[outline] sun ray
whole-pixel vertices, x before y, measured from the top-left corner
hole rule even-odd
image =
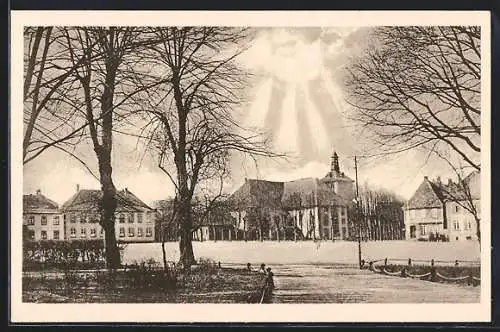
[[[278,147],[286,151],[293,152],[297,151],[297,146],[298,139],[297,135],[298,127],[296,114],[297,110],[295,106],[296,85],[289,83],[287,85],[286,93],[282,102],[283,102],[281,113],[280,129],[276,131],[278,133],[276,137],[276,143]]]
[[[272,81],[271,93],[270,94],[266,117],[265,120],[264,125],[266,129],[272,129],[278,131],[280,130],[280,114],[283,110],[283,101],[286,93],[284,85],[286,85],[281,80],[274,78]]]
[[[318,154],[312,140],[313,136],[313,132],[308,124],[308,117],[306,103],[306,92],[303,86],[299,86],[297,90],[295,102],[297,111],[296,113],[298,126],[299,130],[298,135],[298,146],[300,154],[306,160],[310,158],[312,159]]]
[[[265,120],[268,112],[268,108],[269,102],[271,98],[271,94],[273,87],[273,78],[267,78],[260,84],[255,91],[255,95],[248,114],[246,121],[248,126],[255,126],[262,129],[265,125]]]
[[[324,122],[321,116],[321,113],[315,105],[311,100],[309,93],[306,99],[306,107],[308,111],[308,124],[314,134],[313,138],[313,142],[312,146],[315,146],[318,155],[325,153],[329,153],[331,143],[328,132],[327,127],[328,124]]]

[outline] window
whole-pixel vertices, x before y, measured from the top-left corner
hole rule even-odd
[[[86,228],[81,228],[81,232],[80,230],[81,236],[82,238],[86,237]]]
[[[70,237],[74,238],[75,236],[76,238],[76,230],[73,226],[70,230]]]
[[[437,218],[438,214],[438,209],[432,209],[432,217]]]
[[[70,217],[70,222],[72,223],[76,223],[76,216],[73,214],[71,214]]]
[[[131,213],[129,214],[128,215],[128,223],[133,223],[134,221],[134,215],[135,214]]]
[[[465,223],[464,221],[464,229],[467,230],[471,230],[472,228],[471,222],[470,221],[466,221]]]
[[[53,225],[59,225],[60,223],[59,216],[54,216],[53,221]]]
[[[89,222],[92,223],[98,223],[99,221],[99,216],[94,214],[90,216],[90,218]]]
[[[86,223],[87,221],[85,216],[81,216],[80,219],[80,223]]]
[[[425,225],[420,225],[420,234],[422,235],[426,235],[427,233],[427,226]]]
[[[93,228],[91,229],[90,230],[90,236],[92,237],[96,237],[96,233],[97,235],[96,230],[97,229]]]
[[[137,235],[138,237],[142,237],[143,235],[143,230],[140,226],[137,230]]]
[[[46,240],[47,238],[47,231],[43,230],[41,232],[41,238],[42,240]]]
[[[34,216],[29,216],[28,219],[28,225],[35,225],[35,220]]]
[[[43,215],[41,217],[41,225],[47,225],[47,216]]]
[[[346,208],[341,208],[341,214],[343,217],[346,213]]]
[[[143,215],[142,213],[138,213],[137,216],[137,221],[138,223],[142,223],[143,221]]]
[[[29,230],[28,232],[28,236],[30,240],[35,240],[35,231],[33,230]]]
[[[101,228],[100,235],[103,236],[104,234],[104,230],[105,229]]]
[[[59,240],[60,234],[61,233],[57,230],[56,229],[53,233],[53,239],[55,240]]]
[[[125,218],[124,214],[120,214],[119,217],[119,223],[125,223]]]
[[[151,227],[147,227],[146,230],[146,237],[151,237],[152,235],[152,229]]]
[[[459,222],[455,220],[454,222],[453,220],[453,224],[454,230],[460,230],[460,226]]]
[[[119,237],[125,237],[125,228],[121,227],[119,230]]]
[[[148,223],[152,223],[151,213],[147,212],[149,213],[146,213],[146,218],[147,218],[146,222]]]
[[[455,211],[457,214],[460,210],[460,206],[459,205],[455,205]]]
[[[134,228],[130,227],[128,229],[128,236],[130,237],[134,237],[135,235],[135,233]]]

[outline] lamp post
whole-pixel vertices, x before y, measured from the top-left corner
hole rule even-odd
[[[354,201],[356,202],[356,219],[358,231],[357,237],[358,245],[358,261],[360,269],[362,268],[362,263],[361,242],[361,225],[360,210],[359,199],[358,178],[357,158],[355,155],[354,159],[355,167],[355,173],[356,193],[356,197]]]

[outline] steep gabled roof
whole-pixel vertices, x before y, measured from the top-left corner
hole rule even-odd
[[[50,211],[57,212],[59,207],[57,203],[51,200],[39,192],[35,194],[31,194],[23,195],[23,212],[26,213],[38,211]]]
[[[424,180],[417,189],[411,198],[407,201],[407,208],[411,209],[428,208],[437,208],[442,207],[442,201],[443,197],[441,193],[436,190],[436,186],[424,176]]]
[[[62,205],[62,211],[96,211],[99,207],[99,203],[102,197],[102,191],[97,190],[81,189]],[[152,210],[152,209],[131,192],[127,189],[116,192],[117,206],[117,210],[130,211],[141,211],[145,209]]]
[[[232,194],[229,200],[233,205],[249,207],[260,207],[279,208],[281,204],[281,199],[283,192],[284,186],[283,182],[276,182],[252,179],[246,179],[244,184]]]

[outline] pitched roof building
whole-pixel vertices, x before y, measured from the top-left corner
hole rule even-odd
[[[80,189],[77,185],[77,192],[62,205],[62,210],[64,214],[66,237],[69,240],[84,239],[93,239],[104,238],[104,232],[99,223],[100,219],[100,203],[102,196],[101,190]],[[126,188],[116,192],[117,207],[115,213],[116,222],[115,227],[115,233],[117,240],[125,242],[149,242],[154,241],[154,210],[141,200],[134,194]]]
[[[41,193],[41,190],[37,190],[35,194],[31,194],[23,195],[23,239],[29,241],[52,240],[64,240],[64,227],[62,214],[57,203],[48,198]]]
[[[338,156],[335,152],[332,157],[331,170],[322,178],[304,178],[286,182],[277,182],[253,179],[246,179],[243,185],[233,193],[229,200],[237,211],[238,219],[246,219],[238,221],[238,225],[248,231],[256,228],[261,239],[263,231],[268,238],[286,238],[290,236],[294,237],[307,237],[322,239],[348,238],[347,225],[347,209],[351,206],[354,195],[353,180],[340,171]]]
[[[405,204],[405,217],[406,239],[428,239],[431,237],[445,237],[456,240],[463,239],[472,239],[474,236],[474,214],[470,213],[471,204],[476,204],[480,198],[480,172],[473,172],[463,179],[461,184],[456,183],[449,179],[447,183],[443,183],[439,177],[436,180],[432,181],[426,176],[415,192]]]

